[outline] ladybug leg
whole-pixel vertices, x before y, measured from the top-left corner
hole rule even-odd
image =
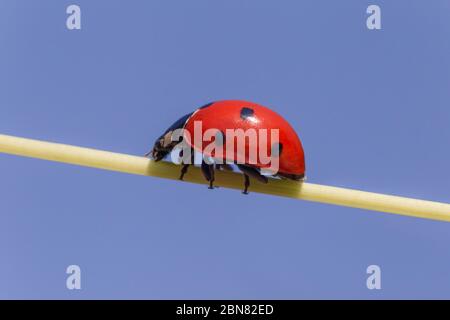
[[[215,172],[214,165],[209,165],[209,168],[211,179],[209,182],[210,182],[209,189],[214,189],[213,183],[215,180]]]
[[[245,165],[242,165],[238,164],[238,168],[245,174],[246,174],[251,177],[254,178],[263,183],[268,183],[268,178],[260,173],[259,169],[249,166]]]
[[[213,189],[214,176],[214,164],[210,165],[209,165],[204,161],[202,161],[201,168],[201,170],[206,180],[209,181],[209,189]]]
[[[268,178],[265,176],[261,175],[261,174],[259,170],[253,167],[238,164],[238,168],[244,173],[245,181],[245,188],[243,192],[244,194],[248,194],[248,188],[250,184],[249,177],[250,177],[254,178],[263,183],[268,183]]]
[[[244,172],[244,190],[241,192],[244,194],[248,194],[248,188],[250,185],[250,177],[246,174]]]
[[[189,164],[184,164],[182,161],[182,166],[181,173],[179,179],[179,180],[183,180],[184,176],[187,172],[190,165],[193,164],[194,160],[194,151],[195,150],[191,149],[191,163]],[[180,153],[181,157],[182,155],[182,150]]]
[[[183,164],[181,171],[181,173],[179,179],[179,180],[183,180],[184,176],[187,172],[188,170],[188,166],[189,168],[190,164]]]

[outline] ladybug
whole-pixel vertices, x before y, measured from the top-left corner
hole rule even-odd
[[[259,104],[240,100],[225,100],[209,103],[182,117],[170,126],[155,142],[151,151],[145,154],[156,161],[160,161],[167,155],[183,140],[195,151],[201,152],[203,156],[201,170],[205,178],[209,183],[209,189],[213,188],[215,169],[231,169],[230,163],[235,163],[244,176],[244,188],[243,193],[247,195],[251,177],[268,184],[268,178],[262,172],[270,166],[258,158],[252,162],[249,158],[250,143],[246,139],[244,155],[239,158],[240,154],[235,142],[228,139],[228,130],[247,130],[252,129],[259,133],[277,129],[278,139],[267,139],[267,147],[270,151],[272,156],[278,157],[278,169],[274,175],[280,178],[285,178],[298,181],[305,179],[305,164],[303,147],[295,131],[284,118],[270,109]],[[207,129],[213,129],[222,134],[221,142],[224,148],[207,151],[206,146],[212,142],[202,140],[199,146],[189,138],[195,136],[195,123],[201,123],[201,130],[202,138]],[[189,165],[193,164],[194,152],[191,152],[191,163],[182,163],[180,180],[182,180],[188,169]],[[185,134],[178,140],[173,141],[172,134],[176,129],[184,129]],[[262,144],[256,144],[256,148],[259,152]],[[221,150],[231,146],[231,152]],[[206,162],[204,158],[213,159],[211,165],[211,160]],[[214,164],[214,160],[224,160],[219,162]],[[216,136],[215,142],[219,141]]]

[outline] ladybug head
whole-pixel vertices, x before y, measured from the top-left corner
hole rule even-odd
[[[156,161],[160,161],[171,152],[174,147],[180,142],[182,138],[177,141],[172,141],[172,133],[177,129],[183,129],[185,124],[192,114],[193,113],[188,113],[190,114],[185,115],[178,120],[174,123],[156,140],[152,149],[144,156],[149,156]]]
[[[155,161],[159,161],[163,159],[164,157],[170,153],[174,146],[172,141],[171,140],[172,131],[166,133],[156,140],[153,147],[151,151],[146,154],[146,156],[151,156]]]

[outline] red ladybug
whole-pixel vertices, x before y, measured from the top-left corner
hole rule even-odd
[[[244,192],[246,195],[250,182],[250,176],[264,183],[268,183],[268,178],[260,172],[270,166],[259,157],[249,160],[250,146],[248,139],[245,139],[245,144],[240,144],[245,148],[240,158],[237,142],[227,139],[229,131],[241,129],[245,132],[252,129],[260,134],[267,131],[267,144],[268,156],[278,156],[278,170],[275,175],[279,177],[295,180],[303,180],[305,176],[305,165],[303,148],[300,140],[294,130],[284,118],[268,108],[252,102],[237,100],[225,100],[210,103],[201,107],[195,111],[182,117],[166,130],[156,141],[152,150],[146,156],[150,155],[155,161],[159,161],[169,154],[180,141],[172,141],[172,133],[177,129],[185,129],[184,140],[192,149],[202,153],[210,159],[220,160],[237,164],[238,168],[243,172],[245,180]],[[209,129],[213,129],[222,134],[222,141],[223,147],[212,150],[204,150],[212,142],[202,139],[200,144],[193,141],[195,133],[195,123],[201,123],[201,137]],[[210,183],[209,187],[213,189],[214,175],[214,169],[230,168],[227,164],[209,164],[203,160],[201,166],[202,172],[206,179]],[[182,165],[180,177],[181,181],[190,164],[193,164],[193,151],[191,163]],[[272,129],[278,129],[279,138],[273,142],[270,133]],[[265,143],[252,145],[259,150]],[[229,146],[231,152],[226,151]],[[219,141],[216,136],[215,142]]]

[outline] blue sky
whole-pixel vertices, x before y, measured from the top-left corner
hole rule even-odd
[[[1,0],[0,11],[0,133],[140,155],[148,151],[155,138],[175,120],[204,103],[222,99],[246,99],[269,106],[288,119],[299,134],[305,147],[308,180],[312,182],[439,201],[450,202],[450,107],[450,3],[446,1],[357,1],[239,0],[217,1],[121,1]],[[232,190],[208,190],[207,187],[91,169],[1,154],[0,159],[0,298],[191,298],[274,298],[278,299],[325,298],[450,298],[450,235],[447,223],[254,194],[247,196]],[[66,27],[66,6],[75,3],[82,9],[82,30],[69,31]],[[82,290],[67,290],[65,269],[73,263],[82,267]],[[371,31],[366,28],[367,5],[378,4],[382,11],[382,30]],[[366,268],[373,263],[381,267],[382,290],[366,289]]]

